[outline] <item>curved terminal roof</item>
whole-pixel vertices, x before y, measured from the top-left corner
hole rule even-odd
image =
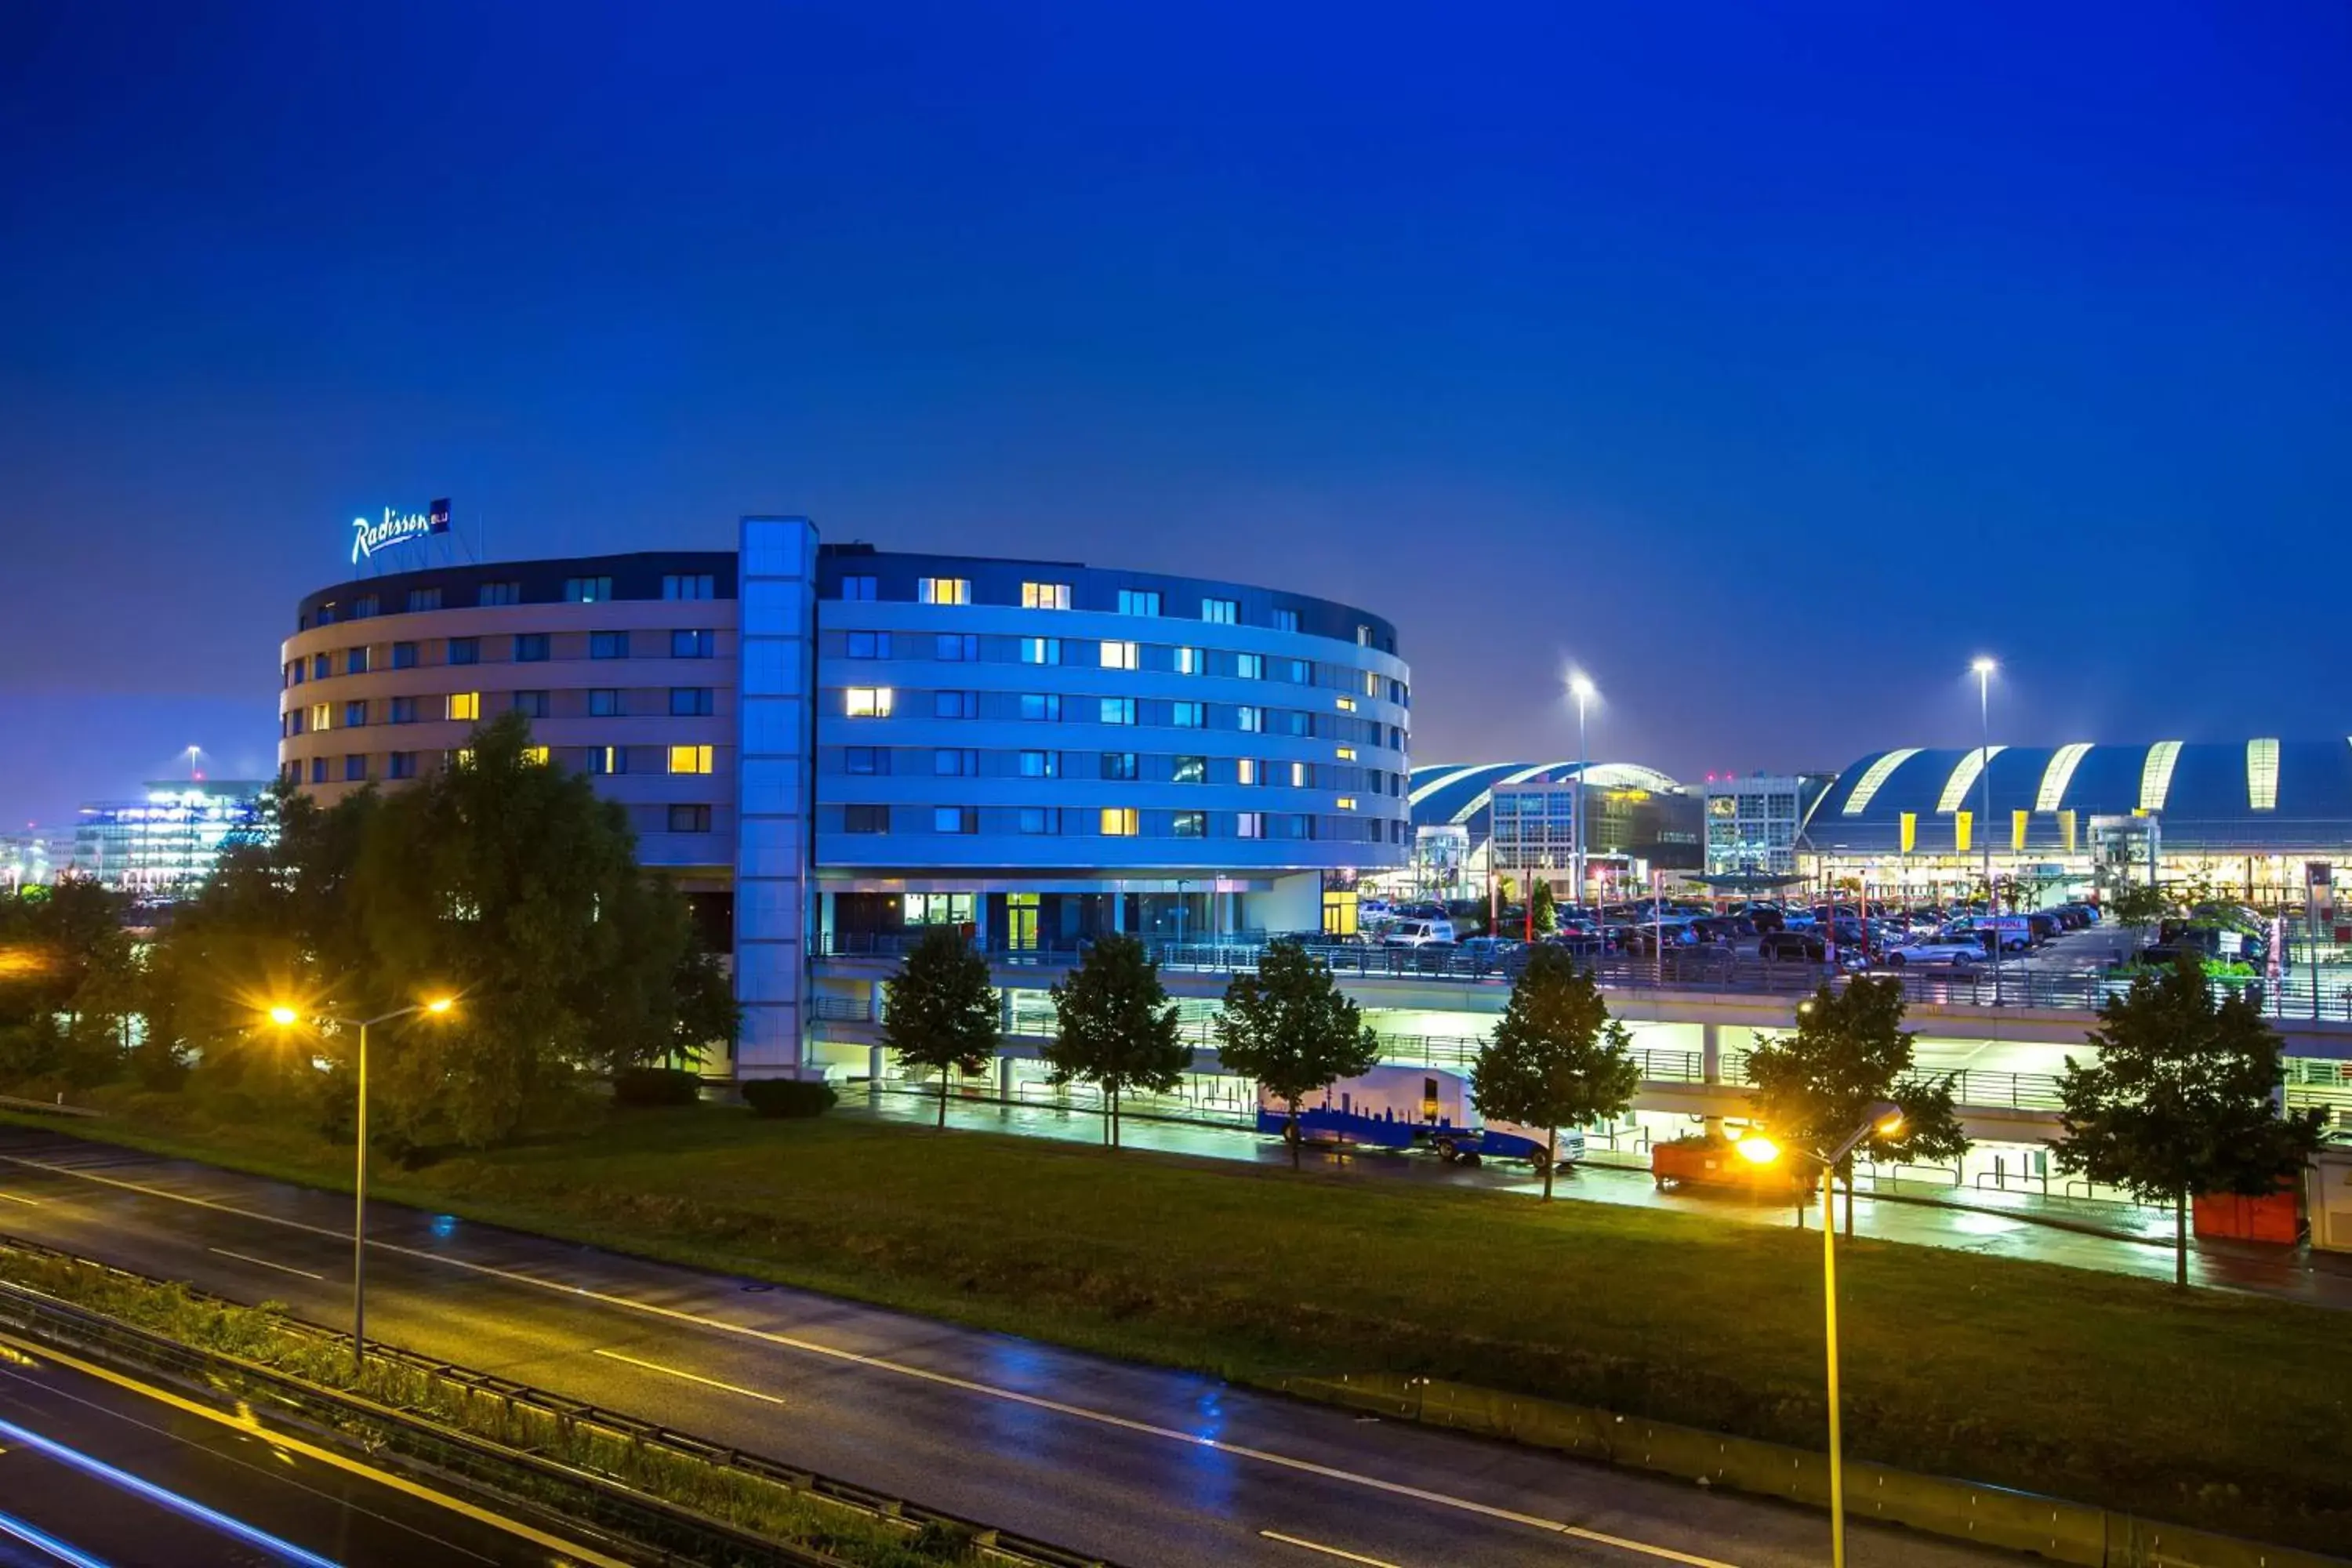
[[[1897,854],[1903,815],[1916,815],[1914,853],[1949,855],[1956,847],[1956,813],[1983,814],[1989,789],[1991,822],[1972,824],[1972,849],[1980,850],[1989,835],[1996,854],[2011,851],[2016,811],[2027,812],[2026,850],[2065,850],[2063,812],[2075,813],[2076,847],[2088,847],[2091,817],[2147,812],[2158,819],[2165,851],[2254,854],[2352,846],[2352,739],[2290,741],[2263,737],[2231,742],[2163,741],[2114,744],[2079,742],[2053,747],[2009,747],[1943,749],[1902,748],[1867,754],[1843,771],[1807,819],[1806,837],[1817,850]]]
[[[1433,765],[1412,768],[1409,779],[1409,803],[1414,827],[1452,825],[1467,826],[1474,849],[1487,837],[1492,791],[1498,785],[1531,783],[1566,783],[1576,779],[1580,765],[1573,760],[1564,762]],[[1598,787],[1680,790],[1678,782],[1659,771],[1639,764],[1618,763],[1583,763],[1585,780]]]

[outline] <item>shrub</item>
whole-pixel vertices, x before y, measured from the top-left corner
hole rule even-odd
[[[816,1080],[772,1079],[751,1080],[741,1085],[742,1098],[757,1116],[767,1118],[795,1117],[803,1118],[819,1116],[837,1103],[838,1096],[829,1084]]]
[[[648,1108],[692,1105],[698,1100],[700,1086],[699,1075],[687,1068],[640,1067],[623,1068],[613,1077],[614,1104],[625,1108]]]

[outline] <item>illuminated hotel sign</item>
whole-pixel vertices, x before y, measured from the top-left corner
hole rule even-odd
[[[446,499],[433,500],[426,511],[403,514],[387,506],[380,521],[372,521],[364,516],[352,519],[354,531],[352,559],[353,565],[384,549],[435,534],[446,533],[449,531],[450,501]]]

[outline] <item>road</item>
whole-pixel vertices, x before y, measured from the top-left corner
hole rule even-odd
[[[0,1565],[242,1568],[267,1563],[303,1568],[406,1568],[422,1563],[522,1568],[531,1564],[613,1562],[542,1536],[529,1536],[347,1458],[268,1435],[190,1398],[0,1335]]]
[[[1399,1425],[782,1288],[672,1267],[381,1205],[371,1211],[370,1331],[403,1345],[1135,1566],[1260,1564],[1300,1568],[1352,1561],[1403,1568],[1793,1568],[1824,1560],[1826,1523],[1819,1514],[1438,1431]],[[279,1300],[303,1317],[340,1324],[348,1313],[348,1198],[25,1129],[0,1132],[0,1229],[243,1300]],[[1854,1568],[1956,1568],[2025,1558],[1863,1525],[1852,1542]]]

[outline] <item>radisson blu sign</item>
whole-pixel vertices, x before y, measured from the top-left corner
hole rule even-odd
[[[433,500],[426,511],[404,513],[386,506],[380,522],[362,516],[352,520],[355,531],[351,559],[354,565],[385,549],[408,543],[430,535],[447,533],[450,523],[450,501],[446,499]]]

